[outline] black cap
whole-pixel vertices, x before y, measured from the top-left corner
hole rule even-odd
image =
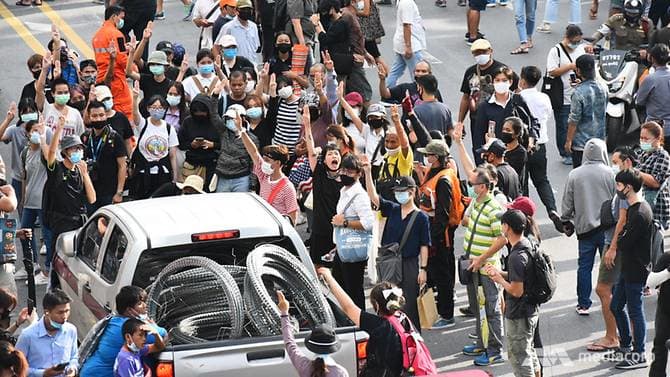
[[[411,188],[415,188],[416,184],[414,180],[411,176],[402,176],[398,178],[395,181],[393,188],[394,191],[405,191]]]
[[[491,139],[488,143],[482,146],[475,151],[479,154],[484,153],[492,153],[497,156],[503,156],[506,150],[506,147],[504,143],[498,139]]]
[[[333,329],[329,324],[320,324],[315,327],[305,341],[306,348],[312,352],[319,355],[335,353],[341,348],[341,346]]]
[[[174,50],[172,42],[168,41],[162,41],[158,43],[155,50],[167,52],[165,53],[167,54],[168,52],[173,54]]]

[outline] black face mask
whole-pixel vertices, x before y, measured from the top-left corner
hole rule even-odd
[[[198,114],[192,114],[192,116],[195,121],[202,122],[206,122],[209,118],[209,116],[208,115]]]
[[[83,111],[86,106],[86,100],[82,100],[80,101],[72,102],[71,101],[70,106],[80,111]]]
[[[513,133],[506,132],[502,132],[501,135],[500,139],[503,143],[508,144],[512,142],[515,138]]]
[[[280,43],[275,46],[278,51],[282,53],[287,53],[291,51],[292,47],[292,45],[288,43]]]
[[[369,118],[368,123],[373,129],[378,129],[383,127],[385,123],[384,119],[370,119]]]
[[[103,120],[99,121],[91,121],[89,124],[91,127],[97,130],[99,130],[103,128],[108,125],[108,121],[106,120]]]
[[[309,107],[310,119],[312,121],[313,121],[317,120],[320,116],[320,109],[317,107]]]
[[[36,81],[39,78],[41,71],[31,71],[33,77]]]
[[[67,49],[65,47],[61,47],[60,54],[60,59],[61,63],[65,63],[69,60],[68,53]]]
[[[246,21],[252,18],[253,12],[254,11],[250,8],[241,8],[243,9],[238,9],[238,16],[241,20]]]
[[[347,175],[342,174],[340,177],[341,182],[346,186],[350,186],[354,184],[356,181],[356,179]]]

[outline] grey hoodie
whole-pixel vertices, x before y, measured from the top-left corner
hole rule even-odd
[[[582,165],[569,173],[565,187],[562,202],[562,220],[573,220],[575,227],[575,231],[578,237],[599,227],[600,223],[600,209],[603,202],[612,198],[615,193],[615,175],[609,165],[606,145],[604,140],[594,138],[587,141],[584,148]]]

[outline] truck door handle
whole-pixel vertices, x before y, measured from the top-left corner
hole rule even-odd
[[[110,306],[108,302],[107,304],[105,304],[103,308],[109,313],[113,312],[112,311],[111,307]]]
[[[89,283],[87,282],[83,284],[83,289],[90,293],[91,292],[91,288]]]
[[[285,349],[273,349],[271,350],[266,350],[260,351],[250,352],[246,354],[247,360],[248,362],[261,360],[265,359],[269,359],[284,358],[285,356]]]

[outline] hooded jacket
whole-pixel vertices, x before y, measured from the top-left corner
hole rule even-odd
[[[219,177],[225,179],[232,179],[250,175],[253,167],[251,158],[245,148],[242,139],[237,136],[236,132],[230,130],[224,126],[221,138],[221,152],[218,159],[216,167],[216,172]],[[252,132],[247,133],[258,149],[258,139]]]
[[[186,156],[185,161],[195,166],[212,166],[216,163],[221,145],[221,136],[225,129],[222,119],[218,115],[214,108],[215,102],[208,96],[198,94],[190,103],[202,103],[208,108],[208,119],[205,121],[195,119],[190,115],[185,118],[178,134],[180,150],[186,151]],[[199,136],[214,143],[214,147],[210,149],[193,149],[191,146],[192,141]]]
[[[600,211],[603,201],[611,200],[615,192],[615,175],[609,165],[606,145],[604,140],[594,138],[588,140],[584,148],[582,165],[569,173],[564,191],[562,202],[562,220],[573,220],[578,238],[600,228]]]

